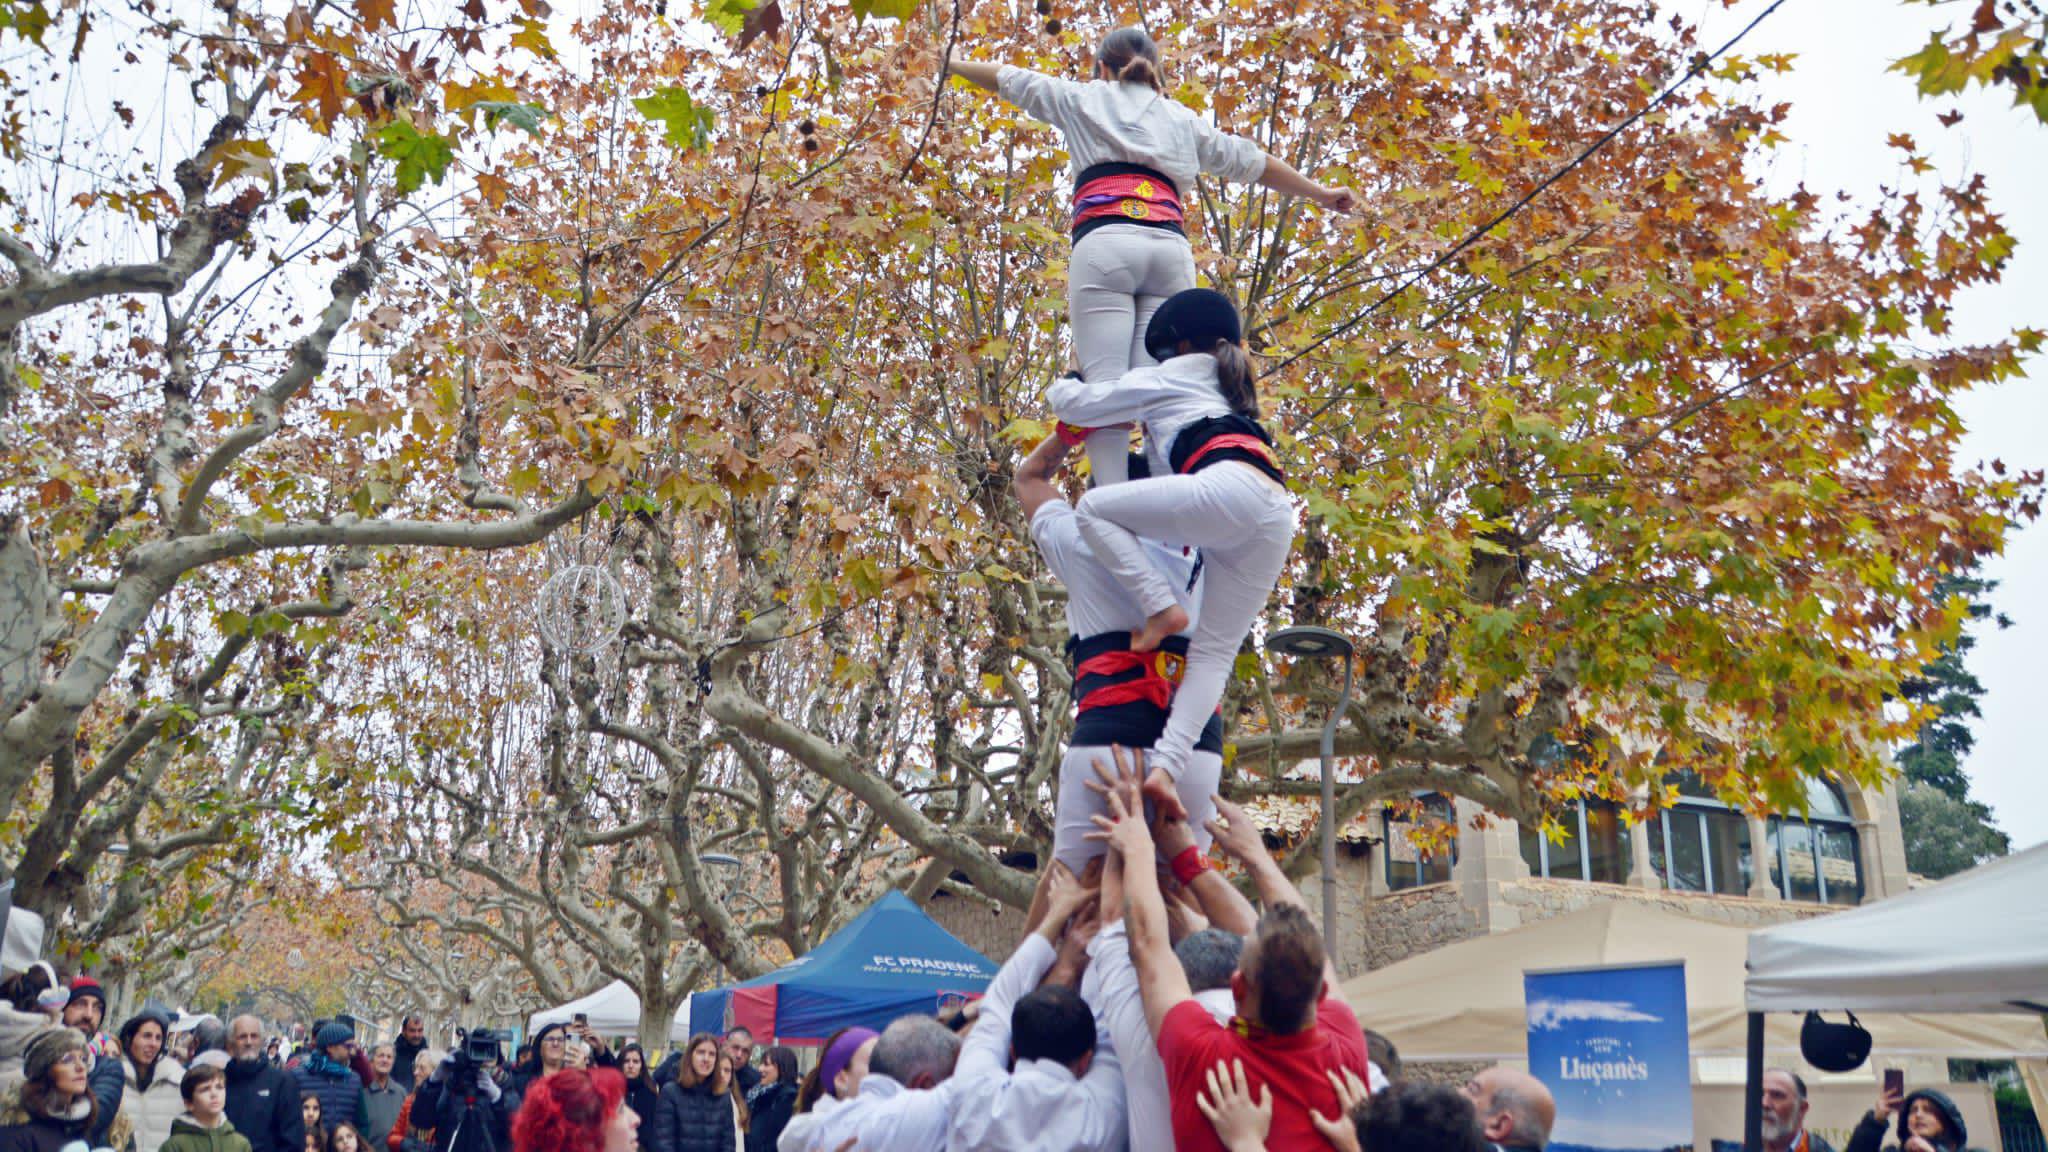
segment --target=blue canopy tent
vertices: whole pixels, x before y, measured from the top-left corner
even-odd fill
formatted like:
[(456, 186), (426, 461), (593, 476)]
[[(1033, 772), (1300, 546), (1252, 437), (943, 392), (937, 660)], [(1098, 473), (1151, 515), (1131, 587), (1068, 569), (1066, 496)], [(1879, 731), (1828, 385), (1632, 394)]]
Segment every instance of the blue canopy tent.
[(980, 997), (996, 973), (996, 965), (949, 934), (903, 893), (892, 890), (808, 954), (764, 976), (690, 997), (688, 1016), (691, 1032), (722, 1033), (731, 1027), (744, 1026), (762, 1043), (819, 1044), (840, 1027), (863, 1026), (879, 1030), (901, 1015), (932, 1012)]

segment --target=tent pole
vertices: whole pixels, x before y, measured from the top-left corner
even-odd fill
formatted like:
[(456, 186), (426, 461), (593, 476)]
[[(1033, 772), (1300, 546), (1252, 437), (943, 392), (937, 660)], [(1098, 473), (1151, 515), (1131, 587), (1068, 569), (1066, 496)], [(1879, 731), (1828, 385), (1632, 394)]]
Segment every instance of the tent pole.
[(1765, 1041), (1765, 1017), (1761, 1012), (1749, 1012), (1747, 1023), (1746, 1074), (1744, 1101), (1744, 1143), (1746, 1152), (1763, 1152), (1762, 1123), (1762, 1082)]

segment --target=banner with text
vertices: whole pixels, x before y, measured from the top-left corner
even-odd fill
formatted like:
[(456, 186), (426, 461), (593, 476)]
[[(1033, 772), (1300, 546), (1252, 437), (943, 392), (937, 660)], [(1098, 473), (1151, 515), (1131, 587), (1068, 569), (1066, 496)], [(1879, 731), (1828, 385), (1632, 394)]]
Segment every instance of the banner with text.
[(1554, 1094), (1558, 1117), (1549, 1146), (1551, 1152), (1689, 1152), (1693, 1144), (1692, 1097), (1684, 965), (1676, 963), (1525, 973), (1529, 1068)]

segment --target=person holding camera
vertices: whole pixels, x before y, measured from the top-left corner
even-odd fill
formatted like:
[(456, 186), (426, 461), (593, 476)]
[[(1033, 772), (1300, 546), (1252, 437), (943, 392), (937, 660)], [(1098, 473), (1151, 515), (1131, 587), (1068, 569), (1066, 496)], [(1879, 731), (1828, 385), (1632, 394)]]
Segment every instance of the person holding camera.
[(1879, 1152), (1891, 1117), (1896, 1116), (1896, 1152), (1968, 1152), (1968, 1132), (1961, 1112), (1951, 1098), (1939, 1091), (1928, 1089), (1905, 1093), (1902, 1080), (1892, 1078), (1883, 1085), (1874, 1108), (1862, 1119), (1848, 1143), (1846, 1152)]
[(432, 1118), (434, 1152), (499, 1152), (510, 1147), (511, 1118), (518, 1111), (521, 1095), (502, 1063), (498, 1037), (487, 1029), (472, 1030), (418, 1090), (410, 1122), (417, 1127), (426, 1127), (425, 1117)]

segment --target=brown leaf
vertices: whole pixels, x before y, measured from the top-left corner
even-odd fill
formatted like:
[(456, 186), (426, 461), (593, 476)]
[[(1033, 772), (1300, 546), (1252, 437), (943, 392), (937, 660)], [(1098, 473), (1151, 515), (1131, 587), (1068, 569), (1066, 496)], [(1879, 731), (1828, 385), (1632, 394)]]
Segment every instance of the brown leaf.
[(755, 39), (764, 34), (774, 38), (784, 24), (784, 17), (780, 10), (779, 0), (766, 0), (747, 13), (744, 19), (742, 31), (737, 43), (739, 50), (744, 51)]

